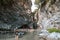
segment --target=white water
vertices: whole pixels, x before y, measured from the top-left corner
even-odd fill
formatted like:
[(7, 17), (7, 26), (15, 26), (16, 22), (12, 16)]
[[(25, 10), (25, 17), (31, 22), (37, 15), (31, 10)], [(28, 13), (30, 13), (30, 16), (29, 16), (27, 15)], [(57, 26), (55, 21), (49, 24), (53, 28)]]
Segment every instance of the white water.
[(35, 0), (31, 0), (32, 2), (31, 11), (34, 12), (37, 8), (37, 6), (35, 4)]

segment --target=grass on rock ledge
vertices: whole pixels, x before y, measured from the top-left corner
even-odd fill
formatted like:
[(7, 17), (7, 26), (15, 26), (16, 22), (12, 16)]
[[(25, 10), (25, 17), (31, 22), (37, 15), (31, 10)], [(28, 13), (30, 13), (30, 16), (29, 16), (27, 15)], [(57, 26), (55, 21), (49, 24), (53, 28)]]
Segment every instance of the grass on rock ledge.
[(60, 29), (52, 28), (48, 29), (47, 29), (49, 33), (55, 32), (60, 33)]

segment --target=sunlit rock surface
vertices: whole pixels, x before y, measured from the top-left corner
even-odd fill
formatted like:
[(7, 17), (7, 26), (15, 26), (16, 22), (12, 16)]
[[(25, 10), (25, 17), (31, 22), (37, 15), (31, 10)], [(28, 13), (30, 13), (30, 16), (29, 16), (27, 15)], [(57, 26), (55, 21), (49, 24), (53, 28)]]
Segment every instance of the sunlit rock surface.
[(60, 40), (60, 33), (58, 33), (54, 32), (50, 33), (46, 30), (41, 30), (38, 35), (40, 39), (47, 40)]
[[(51, 0), (49, 2), (47, 2), (47, 4), (44, 7), (41, 8), (41, 6), (38, 12), (39, 15), (39, 20), (38, 23), (42, 29), (52, 28), (52, 27), (56, 27), (57, 28), (60, 29), (60, 1), (59, 0), (58, 1), (56, 0), (54, 4), (51, 4)], [(42, 6), (42, 5), (39, 5)], [(41, 3), (40, 4), (41, 4)]]
[(47, 40), (60, 40), (60, 33), (56, 33), (55, 32), (51, 33), (51, 34), (47, 36)]
[(50, 33), (46, 30), (41, 30), (38, 35), (40, 39), (41, 38), (46, 38), (49, 34)]

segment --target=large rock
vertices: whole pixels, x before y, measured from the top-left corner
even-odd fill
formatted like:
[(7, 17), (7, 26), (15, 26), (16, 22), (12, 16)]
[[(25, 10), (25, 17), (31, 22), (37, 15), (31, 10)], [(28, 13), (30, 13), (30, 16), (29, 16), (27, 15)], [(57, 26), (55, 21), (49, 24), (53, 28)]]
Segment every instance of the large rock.
[(41, 30), (39, 34), (38, 35), (40, 39), (49, 40), (60, 40), (60, 33), (58, 33), (54, 32), (50, 33), (46, 30)]
[(46, 39), (46, 38), (49, 34), (50, 33), (46, 30), (41, 30), (38, 35), (40, 39), (43, 38), (41, 39)]
[(55, 32), (51, 33), (51, 34), (47, 36), (47, 40), (60, 40), (60, 33), (56, 33)]
[[(46, 29), (54, 27), (59, 28), (60, 28), (60, 20), (59, 22), (60, 18), (60, 0), (56, 1), (58, 0), (53, 1), (55, 0), (51, 1), (53, 0), (49, 0), (42, 8), (42, 3), (40, 3), (40, 9), (38, 10), (38, 14), (39, 18), (38, 22), (41, 28), (42, 26), (42, 29)], [(51, 3), (52, 1), (53, 3), (54, 4)], [(43, 4), (44, 4), (44, 3), (43, 2)]]
[[(21, 27), (22, 25), (24, 25), (24, 24), (30, 24), (32, 20), (31, 20), (30, 13), (32, 12), (30, 11), (31, 10), (31, 1), (30, 0), (0, 0), (0, 28), (8, 28), (9, 27), (9, 28), (16, 28), (16, 27)], [(9, 26), (10, 26), (10, 27)]]

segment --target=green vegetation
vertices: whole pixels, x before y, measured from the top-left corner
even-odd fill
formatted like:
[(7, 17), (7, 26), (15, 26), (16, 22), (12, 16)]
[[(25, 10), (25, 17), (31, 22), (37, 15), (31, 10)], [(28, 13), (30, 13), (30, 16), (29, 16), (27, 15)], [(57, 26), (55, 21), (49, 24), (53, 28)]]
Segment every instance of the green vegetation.
[(50, 28), (49, 30), (48, 28), (48, 32), (53, 33), (51, 32), (56, 32), (60, 33), (60, 29), (52, 28)]

